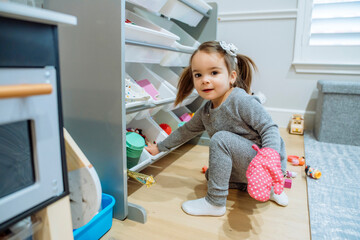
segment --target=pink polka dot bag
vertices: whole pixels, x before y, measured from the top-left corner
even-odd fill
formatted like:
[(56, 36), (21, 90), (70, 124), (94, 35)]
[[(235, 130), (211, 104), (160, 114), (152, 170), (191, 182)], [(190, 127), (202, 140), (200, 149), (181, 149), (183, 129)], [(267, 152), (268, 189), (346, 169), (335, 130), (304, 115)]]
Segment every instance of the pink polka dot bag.
[(278, 152), (273, 149), (269, 148), (265, 148), (259, 149), (259, 147), (255, 144), (251, 147), (258, 152), (256, 156), (252, 159), (249, 165), (247, 170), (246, 175), (248, 182), (248, 192), (251, 197), (259, 201), (265, 202), (265, 201), (269, 200), (271, 188), (273, 185), (275, 194), (281, 194), (283, 190), (284, 179), (282, 174), (281, 167), (280, 156)]

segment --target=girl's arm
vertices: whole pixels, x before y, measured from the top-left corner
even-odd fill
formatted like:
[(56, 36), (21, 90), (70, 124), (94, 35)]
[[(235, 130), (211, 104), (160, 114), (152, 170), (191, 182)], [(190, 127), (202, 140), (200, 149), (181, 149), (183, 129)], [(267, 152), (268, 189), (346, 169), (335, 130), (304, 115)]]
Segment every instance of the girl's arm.
[(200, 108), (194, 115), (189, 122), (180, 127), (169, 135), (166, 139), (161, 142), (160, 141), (157, 145), (159, 151), (167, 151), (174, 147), (182, 144), (188, 141), (203, 132), (205, 129), (204, 125), (203, 125), (201, 113), (203, 108)]
[(273, 121), (270, 115), (255, 97), (250, 96), (244, 99), (243, 99), (240, 110), (240, 115), (247, 123), (250, 126), (259, 134), (261, 138), (262, 146), (260, 147), (268, 147), (280, 152), (281, 144), (281, 139), (279, 130), (277, 125)]

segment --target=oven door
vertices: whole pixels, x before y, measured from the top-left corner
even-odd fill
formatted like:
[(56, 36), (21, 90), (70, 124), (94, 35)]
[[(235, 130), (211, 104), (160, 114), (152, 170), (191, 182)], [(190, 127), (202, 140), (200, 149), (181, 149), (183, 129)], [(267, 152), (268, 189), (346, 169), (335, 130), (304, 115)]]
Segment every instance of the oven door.
[(60, 138), (56, 72), (52, 66), (43, 68), (0, 68), (0, 192), (0, 226), (12, 218), (30, 214), (33, 209), (38, 209), (47, 205), (47, 201), (64, 193), (64, 188), (62, 155)]

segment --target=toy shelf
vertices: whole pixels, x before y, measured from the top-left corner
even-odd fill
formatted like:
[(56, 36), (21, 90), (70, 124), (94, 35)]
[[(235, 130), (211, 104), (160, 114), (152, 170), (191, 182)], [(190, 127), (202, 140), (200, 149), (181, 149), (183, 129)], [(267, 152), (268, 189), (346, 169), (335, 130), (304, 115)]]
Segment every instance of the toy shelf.
[[(192, 27), (188, 25), (181, 26), (177, 21), (163, 17), (158, 13), (150, 12), (135, 5), (144, 2), (159, 9), (163, 7), (169, 1), (161, 0), (128, 0), (98, 1), (46, 0), (44, 7), (53, 10), (70, 14), (76, 16), (80, 24), (74, 28), (60, 27), (59, 32), (60, 56), (63, 97), (64, 125), (97, 171), (102, 184), (103, 191), (113, 196), (116, 200), (114, 211), (114, 217), (120, 220), (129, 219), (141, 222), (146, 222), (146, 211), (140, 206), (128, 202), (127, 190), (126, 137), (126, 127), (144, 128), (146, 136), (157, 140), (164, 139), (167, 135), (149, 115), (153, 117), (167, 111), (174, 102), (175, 94), (161, 76), (154, 73), (144, 74), (148, 69), (142, 63), (163, 65), (167, 67), (183, 67), (188, 65), (190, 56), (201, 42), (216, 39), (217, 7), (215, 3), (209, 3), (213, 9), (204, 15), (196, 27)], [(156, 101), (139, 104), (125, 104), (125, 81), (126, 73), (135, 80), (148, 79), (155, 87), (162, 97)], [(138, 171), (157, 161), (170, 152), (170, 151), (153, 156), (143, 151), (139, 163), (132, 170)], [(201, 7), (197, 6), (195, 1), (183, 1), (187, 6), (191, 5), (196, 9), (201, 11)], [(133, 21), (137, 27), (125, 23), (126, 16), (134, 17)], [(139, 21), (141, 16), (146, 22)], [(90, 39), (89, 32), (95, 37)], [(181, 38), (177, 41), (174, 35)]]

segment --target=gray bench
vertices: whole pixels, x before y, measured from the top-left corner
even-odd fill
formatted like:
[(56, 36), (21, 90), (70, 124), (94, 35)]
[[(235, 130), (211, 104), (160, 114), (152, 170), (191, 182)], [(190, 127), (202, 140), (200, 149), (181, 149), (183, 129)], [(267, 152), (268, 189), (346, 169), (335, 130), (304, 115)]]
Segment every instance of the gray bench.
[(360, 82), (327, 81), (323, 80), (319, 80), (317, 86), (319, 93), (317, 103), (314, 134), (318, 141), (325, 142), (360, 146)]

